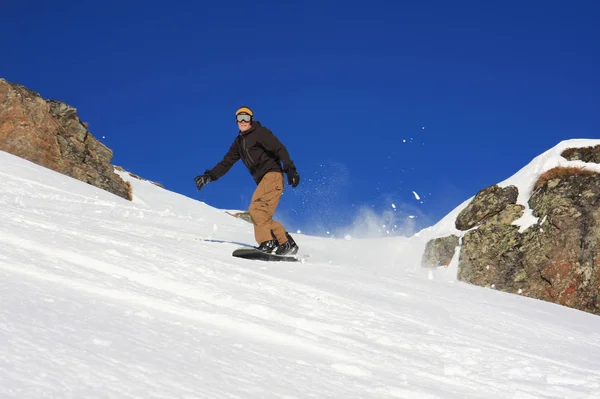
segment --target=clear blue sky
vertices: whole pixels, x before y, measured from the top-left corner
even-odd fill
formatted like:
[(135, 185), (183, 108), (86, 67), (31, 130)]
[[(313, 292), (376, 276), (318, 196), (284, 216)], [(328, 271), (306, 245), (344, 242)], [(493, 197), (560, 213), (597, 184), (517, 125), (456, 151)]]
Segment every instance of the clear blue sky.
[(45, 97), (62, 100), (77, 108), (93, 135), (114, 151), (113, 163), (182, 194), (221, 208), (245, 209), (256, 185), (240, 161), (220, 180), (197, 192), (192, 179), (221, 160), (237, 133), (233, 114), (242, 103), (253, 108), (257, 117), (286, 144), (301, 176), (301, 185), (295, 190), (287, 188), (277, 213), (291, 229), (319, 235), (351, 222), (360, 207), (368, 206), (378, 214), (392, 210), (402, 219), (409, 214), (417, 215), (420, 227), (431, 225), (478, 190), (509, 177), (537, 155), (565, 139), (600, 137), (600, 2), (593, 0), (561, 1), (328, 1), (196, 1), (43, 2), (22, 0), (3, 4), (0, 19), (1, 52), (0, 77), (25, 85)]

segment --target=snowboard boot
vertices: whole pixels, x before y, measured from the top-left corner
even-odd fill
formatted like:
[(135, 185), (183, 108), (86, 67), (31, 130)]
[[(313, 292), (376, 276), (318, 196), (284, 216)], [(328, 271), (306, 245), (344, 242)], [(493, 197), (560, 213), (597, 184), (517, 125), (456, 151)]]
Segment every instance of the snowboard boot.
[(262, 252), (268, 253), (272, 253), (277, 247), (275, 241), (273, 240), (269, 240), (260, 244), (256, 249)]
[(276, 247), (279, 247), (279, 242), (276, 237), (272, 229), (271, 231), (271, 235), (272, 237)]
[(296, 243), (292, 238), (290, 234), (286, 232), (286, 236), (288, 240), (288, 241), (283, 244), (278, 246), (275, 252), (276, 255), (294, 255), (298, 253), (299, 248)]

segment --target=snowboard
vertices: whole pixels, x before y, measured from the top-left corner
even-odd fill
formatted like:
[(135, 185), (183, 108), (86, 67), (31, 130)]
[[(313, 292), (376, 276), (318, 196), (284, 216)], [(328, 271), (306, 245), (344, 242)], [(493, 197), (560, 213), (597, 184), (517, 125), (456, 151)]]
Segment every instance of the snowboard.
[(244, 248), (239, 248), (233, 251), (232, 256), (252, 260), (270, 261), (281, 262), (297, 262), (301, 260), (293, 255), (279, 255), (268, 253), (263, 252), (253, 248), (242, 247)]

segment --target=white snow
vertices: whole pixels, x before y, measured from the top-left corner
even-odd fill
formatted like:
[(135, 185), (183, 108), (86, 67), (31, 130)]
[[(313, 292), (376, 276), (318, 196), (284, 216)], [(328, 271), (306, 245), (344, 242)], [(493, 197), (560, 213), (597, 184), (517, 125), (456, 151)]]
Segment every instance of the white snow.
[(413, 194), (416, 200), (420, 200), (420, 198), (418, 194), (419, 193), (417, 193), (414, 191), (412, 191)]
[[(427, 239), (455, 232), (452, 218), (460, 206), (435, 225), (408, 238), (388, 237), (369, 239), (295, 236), (305, 263), (269, 263), (232, 258), (231, 251), (242, 244), (254, 245), (251, 225), (205, 204), (120, 173), (132, 183), (135, 200), (131, 202), (0, 151), (0, 296), (0, 398), (475, 398), (598, 398), (600, 390), (600, 317), (550, 303), (461, 283), (455, 279), (458, 251), (448, 268), (424, 269), (418, 265)], [(532, 178), (531, 171), (521, 170), (512, 181), (522, 184)]]

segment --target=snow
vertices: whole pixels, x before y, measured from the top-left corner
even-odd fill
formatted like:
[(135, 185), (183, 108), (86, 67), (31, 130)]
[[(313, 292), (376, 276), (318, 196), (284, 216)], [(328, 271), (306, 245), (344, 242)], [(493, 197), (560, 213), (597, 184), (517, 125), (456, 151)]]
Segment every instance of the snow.
[[(9, 398), (463, 398), (598, 398), (600, 390), (600, 317), (550, 303), (461, 283), (455, 279), (458, 260), (456, 254), (448, 268), (424, 269), (419, 266), (423, 248), (430, 238), (455, 232), (452, 218), (466, 202), (435, 225), (410, 237), (354, 238), (322, 238), (296, 234), (305, 263), (269, 263), (232, 258), (231, 251), (242, 244), (254, 244), (251, 225), (208, 205), (118, 172), (133, 185), (134, 200), (129, 201), (0, 151), (0, 210), (3, 219), (0, 225), (0, 397)], [(528, 185), (533, 170), (524, 168), (510, 182)], [(550, 154), (532, 169), (549, 168), (554, 155)]]

